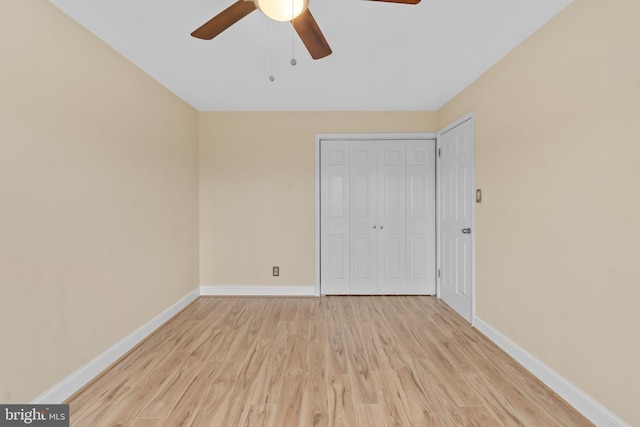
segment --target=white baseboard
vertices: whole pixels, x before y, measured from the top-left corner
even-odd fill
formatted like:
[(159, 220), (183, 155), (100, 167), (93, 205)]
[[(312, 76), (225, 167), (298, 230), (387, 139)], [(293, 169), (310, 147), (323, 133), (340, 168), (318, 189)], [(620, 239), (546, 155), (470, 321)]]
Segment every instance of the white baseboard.
[(315, 286), (262, 286), (240, 285), (221, 285), (217, 286), (200, 286), (200, 296), (315, 296)]
[(626, 422), (550, 368), (513, 342), (509, 338), (475, 315), (472, 324), (476, 328), (507, 353), (583, 415), (598, 427), (631, 427)]
[(200, 296), (200, 290), (196, 289), (187, 295), (161, 313), (150, 321), (123, 339), (51, 388), (32, 401), (32, 404), (56, 404), (61, 403), (79, 390), (129, 351), (190, 303)]

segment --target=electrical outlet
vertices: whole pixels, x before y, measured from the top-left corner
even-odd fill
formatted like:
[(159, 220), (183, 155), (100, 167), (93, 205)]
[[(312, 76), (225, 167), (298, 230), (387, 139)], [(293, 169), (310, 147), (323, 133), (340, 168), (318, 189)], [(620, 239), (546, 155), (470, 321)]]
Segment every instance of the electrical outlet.
[(279, 276), (279, 268), (278, 266), (274, 266), (273, 269), (273, 276)]

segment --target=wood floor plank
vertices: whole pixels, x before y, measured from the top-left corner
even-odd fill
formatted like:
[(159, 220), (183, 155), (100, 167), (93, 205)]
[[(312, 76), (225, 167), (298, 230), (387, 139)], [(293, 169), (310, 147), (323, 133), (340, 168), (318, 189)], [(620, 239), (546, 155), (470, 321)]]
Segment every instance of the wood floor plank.
[[(159, 418), (164, 419), (173, 411), (176, 404), (181, 401), (182, 396), (195, 381), (202, 368), (203, 367), (182, 367), (175, 370), (169, 380), (159, 388), (153, 396), (136, 415), (142, 418)], [(129, 406), (133, 402), (128, 402)]]
[(328, 425), (331, 427), (348, 427), (357, 425), (355, 411), (351, 391), (351, 384), (348, 375), (329, 375), (328, 400)]
[(431, 426), (438, 425), (438, 417), (437, 413), (438, 403), (436, 400), (436, 395), (427, 391), (425, 387), (423, 379), (420, 378), (413, 364), (401, 368), (397, 373), (401, 387), (407, 400), (409, 409), (409, 416), (412, 422), (417, 426)]
[(130, 427), (163, 427), (164, 425), (164, 420), (156, 419), (148, 419), (136, 418), (130, 425)]
[[(326, 306), (330, 309), (327, 311), (326, 322), (327, 330), (326, 328), (328, 346), (327, 351), (327, 368), (329, 374), (348, 374), (347, 360), (343, 327), (343, 321), (337, 308), (330, 303)], [(328, 299), (335, 301), (336, 297)]]
[(287, 368), (287, 362), (289, 354), (291, 353), (294, 342), (292, 337), (288, 335), (280, 335), (271, 340), (272, 344), (267, 356), (267, 361), (261, 374), (262, 380), (254, 387), (250, 402), (258, 404), (278, 404), (281, 396), (281, 391), (285, 373)]
[(323, 427), (329, 425), (328, 410), (328, 405), (327, 394), (328, 396), (327, 385), (328, 379), (322, 376), (312, 374), (308, 374), (302, 392), (302, 397), (300, 413), (300, 426)]
[(274, 305), (277, 306), (279, 314), (278, 320), (283, 321), (294, 321), (297, 313), (300, 300), (299, 298), (288, 297), (286, 298), (275, 299)]
[(470, 385), (477, 393), (481, 398), (483, 402), (483, 407), (492, 414), (498, 421), (499, 425), (511, 425), (518, 426), (535, 425), (532, 420), (524, 416), (518, 410), (511, 402), (509, 398), (504, 394), (481, 374), (475, 373), (467, 373), (463, 374)]
[(97, 399), (97, 401), (89, 402), (84, 406), (70, 405), (70, 425), (81, 427), (102, 426), (107, 425), (102, 422), (106, 419), (107, 415), (114, 411), (116, 406), (110, 403), (106, 403)]
[(245, 319), (245, 327), (244, 331), (241, 335), (242, 337), (239, 341), (239, 348), (246, 349), (252, 348), (255, 341), (259, 338), (263, 337), (264, 318), (270, 310), (272, 303), (270, 300), (263, 298), (259, 299), (255, 299), (252, 304), (249, 311), (243, 316)]
[(248, 403), (254, 388), (258, 383), (262, 383), (265, 379), (260, 375), (264, 370), (264, 366), (271, 342), (271, 340), (265, 339), (259, 339), (249, 351), (248, 359), (243, 363), (241, 368), (237, 374), (235, 383), (230, 393), (225, 415), (222, 425), (229, 425), (236, 424), (238, 420), (243, 418), (243, 412), (250, 410)]
[[(426, 411), (433, 411), (433, 417), (444, 425), (455, 425), (455, 421), (452, 417), (452, 414), (460, 409), (455, 402), (456, 399), (453, 388), (446, 383), (431, 366), (431, 361), (426, 359), (417, 359), (412, 362), (413, 364), (411, 373), (412, 377), (411, 381), (416, 381), (418, 388), (424, 390), (424, 395), (427, 399), (420, 407)], [(407, 375), (400, 375), (403, 380)]]
[(437, 344), (432, 344), (425, 353), (426, 358), (421, 360), (428, 360), (430, 373), (441, 380), (439, 381), (446, 385), (450, 390), (450, 395), (457, 406), (462, 407), (477, 407), (482, 405), (478, 397), (473, 391), (468, 388), (465, 380), (461, 374), (442, 351)]
[(373, 371), (363, 343), (362, 333), (358, 324), (354, 321), (345, 321), (345, 327), (347, 346), (347, 360), (349, 373), (353, 387), (354, 402), (371, 404), (378, 403), (378, 399), (376, 385), (372, 375)]
[(275, 417), (277, 410), (277, 405), (261, 404), (250, 404), (245, 418), (241, 419), (238, 425), (244, 427), (277, 427), (275, 423)]
[(408, 401), (396, 374), (393, 372), (378, 372), (374, 374), (381, 399), (381, 407), (384, 414), (388, 427), (395, 427), (412, 426), (414, 425), (410, 420), (410, 410)]
[(488, 409), (483, 407), (475, 407), (471, 408), (464, 408), (463, 411), (464, 417), (468, 420), (468, 424), (472, 426), (486, 426), (499, 425), (498, 420), (494, 418), (494, 417)]
[(227, 363), (213, 373), (215, 378), (203, 385), (200, 391), (203, 395), (203, 402), (205, 402), (198, 410), (195, 414), (192, 423), (193, 426), (213, 427), (223, 425), (221, 423), (226, 414), (226, 409), (230, 399), (231, 391), (235, 385), (238, 371), (241, 366), (231, 366)]
[(406, 324), (405, 319), (411, 315), (397, 308), (398, 303), (402, 301), (401, 297), (394, 296), (390, 298), (389, 302), (382, 312), (386, 321), (386, 325), (389, 330), (393, 332), (392, 336), (394, 337), (405, 358), (413, 359), (414, 358), (421, 358), (423, 354), (419, 345), (415, 340), (412, 332)]
[(356, 404), (354, 405), (357, 422), (358, 426), (379, 427), (387, 427), (384, 413), (380, 404)]
[(210, 383), (214, 381), (220, 368), (220, 363), (204, 364), (202, 369), (195, 377), (193, 381), (189, 384), (180, 398), (177, 402), (167, 402), (171, 409), (170, 413), (165, 417), (160, 417), (167, 425), (174, 426), (192, 426), (201, 408), (207, 405), (208, 394), (206, 391)]
[(379, 371), (388, 371), (392, 370), (391, 366), (387, 358), (386, 354), (378, 336), (376, 325), (372, 319), (365, 319), (360, 322), (360, 327), (362, 331), (363, 340), (365, 351), (368, 356), (372, 371), (376, 372)]
[(386, 321), (379, 318), (375, 318), (369, 323), (364, 323), (365, 333), (369, 341), (367, 344), (369, 353), (376, 362), (371, 363), (380, 371), (391, 371), (399, 369), (409, 363), (410, 359), (401, 349), (395, 336), (391, 328), (387, 326)]
[(282, 385), (277, 414), (276, 415), (276, 425), (281, 426), (295, 426), (299, 425), (301, 412), (303, 393), (307, 379), (307, 357), (308, 345), (306, 336), (297, 335), (292, 337), (293, 345), (287, 360), (287, 368), (285, 371), (284, 380)]
[(198, 299), (69, 400), (72, 426), (77, 427), (124, 427), (191, 426), (197, 427), (258, 426), (271, 427), (482, 426), (587, 426), (592, 425), (512, 359), (440, 301), (432, 297), (364, 297), (283, 298), (257, 297), (205, 297)]
[(308, 335), (307, 365), (308, 373), (307, 378), (302, 395), (302, 404), (300, 421), (300, 425), (305, 426), (319, 427), (328, 425), (328, 411), (327, 392), (328, 378), (326, 372), (326, 350), (327, 346), (326, 327), (326, 323), (322, 317), (318, 316), (311, 320)]

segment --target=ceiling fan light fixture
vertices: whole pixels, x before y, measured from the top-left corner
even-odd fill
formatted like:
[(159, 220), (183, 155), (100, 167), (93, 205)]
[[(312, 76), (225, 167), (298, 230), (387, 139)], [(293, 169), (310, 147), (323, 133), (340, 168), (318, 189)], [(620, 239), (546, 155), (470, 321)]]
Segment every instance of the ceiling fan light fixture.
[(257, 7), (266, 15), (270, 18), (279, 21), (291, 21), (305, 11), (308, 6), (308, 0), (254, 0)]

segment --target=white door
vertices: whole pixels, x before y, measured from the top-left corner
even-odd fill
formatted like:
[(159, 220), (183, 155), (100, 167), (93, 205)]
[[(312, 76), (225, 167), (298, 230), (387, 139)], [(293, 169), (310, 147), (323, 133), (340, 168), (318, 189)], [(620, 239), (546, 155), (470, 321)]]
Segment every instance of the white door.
[(435, 236), (435, 140), (429, 140), (365, 140), (320, 140), (320, 290), (321, 294), (435, 294), (436, 249)]
[(471, 323), (473, 312), (473, 246), (472, 242), (474, 197), (474, 154), (473, 119), (469, 118), (461, 123), (446, 128), (438, 134), (439, 206), (438, 218), (439, 222), (440, 285), (439, 292), (441, 298), (465, 319)]

